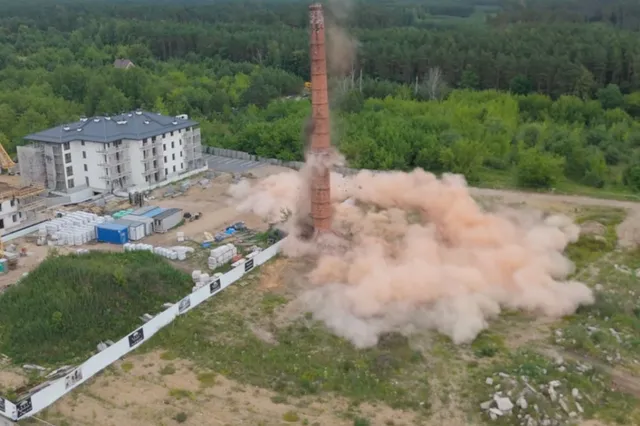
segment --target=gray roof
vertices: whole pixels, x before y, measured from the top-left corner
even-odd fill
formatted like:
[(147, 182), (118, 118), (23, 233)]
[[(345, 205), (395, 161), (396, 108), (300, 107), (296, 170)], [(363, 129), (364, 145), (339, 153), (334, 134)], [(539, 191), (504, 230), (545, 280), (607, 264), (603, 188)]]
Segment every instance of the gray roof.
[(114, 66), (117, 68), (121, 68), (125, 69), (129, 67), (130, 66), (135, 66), (131, 60), (127, 59), (116, 59), (114, 62)]
[(182, 211), (182, 209), (176, 208), (170, 208), (163, 211), (157, 215), (152, 218), (155, 220), (162, 220), (173, 215)]
[(106, 143), (117, 141), (123, 139), (131, 139), (138, 140), (193, 126), (197, 126), (198, 122), (183, 117), (185, 116), (172, 117), (144, 111), (135, 111), (114, 116), (100, 116), (88, 118), (82, 118), (76, 122), (62, 125), (29, 135), (25, 136), (25, 140), (55, 143), (64, 143), (79, 140)]

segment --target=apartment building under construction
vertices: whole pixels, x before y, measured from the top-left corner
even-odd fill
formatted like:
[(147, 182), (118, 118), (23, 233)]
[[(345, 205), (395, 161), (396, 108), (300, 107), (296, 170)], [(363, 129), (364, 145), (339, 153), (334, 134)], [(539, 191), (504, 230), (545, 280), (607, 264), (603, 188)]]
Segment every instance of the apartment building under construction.
[(142, 111), (135, 111), (119, 115), (82, 118), (78, 121), (42, 131), (25, 137), (32, 144), (18, 147), (18, 162), (23, 183), (40, 185), (58, 193), (71, 193), (83, 189), (95, 191), (99, 193), (134, 188), (142, 189), (204, 166), (199, 125), (184, 114), (173, 117)]

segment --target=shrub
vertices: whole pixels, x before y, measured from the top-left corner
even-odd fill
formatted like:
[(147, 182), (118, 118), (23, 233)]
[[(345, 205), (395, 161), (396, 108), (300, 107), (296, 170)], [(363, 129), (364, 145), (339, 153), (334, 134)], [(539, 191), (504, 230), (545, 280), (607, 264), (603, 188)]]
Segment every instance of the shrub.
[(289, 411), (282, 415), (283, 420), (287, 422), (295, 422), (299, 421), (299, 417), (297, 413), (293, 411)]
[(86, 357), (95, 349), (98, 342), (110, 339), (116, 341), (127, 335), (137, 325), (141, 314), (159, 312), (163, 303), (175, 301), (191, 290), (190, 276), (175, 269), (159, 256), (146, 252), (108, 253), (96, 251), (87, 254), (49, 257), (21, 281), (20, 285), (10, 287), (0, 298), (0, 352), (7, 354), (17, 363), (55, 364)]
[(174, 416), (174, 420), (178, 423), (185, 423), (188, 417), (186, 413), (182, 412), (180, 412)]

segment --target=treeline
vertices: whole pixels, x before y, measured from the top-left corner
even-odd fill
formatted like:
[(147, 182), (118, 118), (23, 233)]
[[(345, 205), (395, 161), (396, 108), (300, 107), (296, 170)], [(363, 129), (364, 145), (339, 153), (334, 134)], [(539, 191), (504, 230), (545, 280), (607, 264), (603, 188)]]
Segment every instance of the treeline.
[[(567, 181), (594, 188), (619, 188), (624, 186), (635, 191), (640, 189), (640, 125), (622, 106), (636, 114), (640, 114), (640, 93), (623, 98), (617, 87), (611, 86), (599, 92), (600, 100), (587, 101), (571, 96), (564, 96), (555, 101), (538, 94), (519, 96), (491, 91), (454, 91), (443, 101), (418, 102), (401, 96), (365, 100), (356, 90), (344, 95), (341, 109), (334, 113), (335, 126), (334, 139), (351, 166), (359, 168), (409, 170), (418, 166), (436, 173), (450, 171), (464, 174), (471, 183), (476, 183), (488, 173), (502, 176), (521, 187), (550, 188)], [(309, 102), (288, 102), (276, 101), (263, 110), (253, 109), (224, 123), (214, 123), (209, 130), (215, 132), (218, 145), (285, 160), (302, 160), (303, 154), (300, 139), (300, 124), (309, 112)]]
[[(640, 89), (640, 38), (637, 33), (613, 26), (585, 23), (517, 23), (506, 26), (472, 25), (473, 19), (452, 28), (419, 29), (416, 22), (432, 19), (429, 8), (481, 7), (470, 1), (420, 4), (409, 1), (399, 3), (369, 2), (334, 11), (337, 16), (371, 20), (347, 25), (361, 45), (353, 56), (330, 55), (329, 60), (358, 76), (362, 73), (366, 78), (387, 80), (405, 84), (420, 82), (434, 69), (440, 70), (442, 78), (452, 88), (514, 90), (518, 93), (536, 91), (556, 98), (566, 93), (590, 99), (599, 88), (616, 83), (625, 94)], [(309, 80), (309, 67), (306, 4), (287, 0), (255, 4), (220, 2), (211, 4), (187, 3), (153, 6), (145, 0), (123, 3), (87, 2), (80, 7), (76, 2), (42, 4), (35, 0), (2, 4), (0, 66), (21, 66), (24, 57), (51, 48), (69, 49), (76, 58), (95, 66), (97, 61), (91, 55), (93, 49), (101, 50), (120, 45), (139, 47), (130, 52), (132, 61), (149, 67), (148, 59), (166, 61), (179, 58), (196, 64), (212, 57), (279, 68)], [(58, 64), (74, 60), (67, 54), (69, 60), (50, 58)], [(569, 10), (573, 3), (561, 2)], [(624, 18), (640, 17), (639, 13)], [(413, 16), (405, 22), (405, 16)]]
[(532, 23), (569, 22), (578, 23), (594, 22), (605, 23), (617, 27), (636, 31), (640, 29), (640, 3), (636, 0), (531, 0), (525, 1), (513, 0), (502, 3), (503, 11), (488, 20), (491, 24), (500, 25), (523, 22)]

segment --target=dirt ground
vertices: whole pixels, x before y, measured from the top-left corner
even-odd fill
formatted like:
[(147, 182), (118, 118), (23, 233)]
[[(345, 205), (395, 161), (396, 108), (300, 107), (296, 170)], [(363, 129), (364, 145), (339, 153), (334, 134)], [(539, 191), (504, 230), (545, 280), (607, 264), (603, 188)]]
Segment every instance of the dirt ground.
[[(276, 395), (269, 391), (237, 383), (217, 375), (214, 383), (206, 383), (197, 367), (187, 361), (162, 359), (160, 351), (149, 354), (130, 356), (56, 403), (41, 416), (53, 424), (110, 426), (131, 425), (142, 426), (177, 425), (180, 412), (186, 415), (185, 425), (281, 425), (286, 423), (283, 419), (286, 413), (295, 413), (299, 424), (330, 426), (354, 425), (353, 419), (342, 418), (348, 403), (338, 398), (277, 400)], [(174, 198), (162, 198), (163, 189), (156, 192), (150, 204), (165, 207), (177, 207), (192, 213), (203, 212), (201, 220), (186, 223), (174, 231), (145, 238), (144, 243), (166, 246), (178, 245), (176, 231), (184, 232), (186, 237), (198, 241), (202, 241), (204, 231), (214, 234), (230, 224), (242, 220), (252, 229), (265, 229), (267, 225), (254, 215), (238, 215), (226, 192), (232, 180), (231, 175), (222, 175), (213, 180), (207, 189), (195, 184), (185, 195)], [(570, 214), (581, 206), (620, 207), (630, 212), (618, 229), (620, 244), (626, 247), (640, 243), (640, 203), (546, 194), (535, 194), (483, 189), (472, 189), (472, 194), (501, 204), (516, 205), (524, 204), (537, 209)], [(30, 255), (20, 259), (20, 268), (0, 276), (0, 290), (16, 281), (25, 273), (34, 268), (46, 257), (49, 247), (39, 247), (25, 239), (19, 239), (15, 244), (26, 247)], [(379, 405), (375, 407), (362, 405), (360, 410), (375, 425), (415, 425), (416, 420), (412, 414)], [(266, 268), (261, 286), (266, 289), (274, 289), (282, 285), (281, 279), (283, 271)], [(469, 425), (465, 419), (445, 415), (438, 418), (437, 424), (447, 426)], [(13, 370), (0, 371), (0, 383), (20, 383), (23, 378)], [(258, 178), (287, 169), (270, 166), (252, 170), (252, 174)], [(82, 248), (108, 250), (121, 250), (120, 245), (92, 244)], [(590, 421), (583, 426), (603, 426), (600, 422)], [(60, 248), (61, 252), (71, 252), (81, 247)], [(277, 269), (287, 268), (283, 262)]]
[[(316, 398), (290, 398), (282, 402), (275, 398), (276, 394), (266, 390), (237, 383), (212, 373), (200, 371), (189, 362), (178, 360), (163, 360), (161, 351), (148, 354), (129, 357), (89, 384), (64, 398), (45, 414), (48, 421), (55, 424), (65, 421), (72, 426), (121, 426), (125, 425), (148, 426), (171, 425), (178, 424), (175, 419), (179, 413), (185, 413), (187, 418), (183, 425), (257, 425), (268, 426), (285, 424), (283, 417), (287, 413), (297, 416), (300, 421), (294, 423), (345, 426), (353, 426), (353, 420), (341, 418), (335, 413), (343, 412), (349, 403), (336, 397), (321, 402)], [(394, 425), (412, 424), (413, 415), (383, 407), (364, 406), (363, 411), (376, 420), (373, 424), (383, 424), (390, 419)]]

